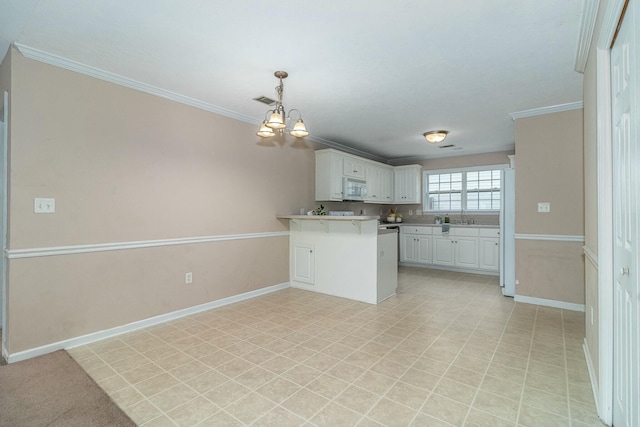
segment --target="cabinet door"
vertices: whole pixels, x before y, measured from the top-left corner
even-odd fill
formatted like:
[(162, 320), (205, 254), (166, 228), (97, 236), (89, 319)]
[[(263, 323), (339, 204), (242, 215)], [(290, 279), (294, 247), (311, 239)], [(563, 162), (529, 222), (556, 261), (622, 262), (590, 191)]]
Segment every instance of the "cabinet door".
[(380, 174), (381, 201), (383, 203), (393, 203), (393, 189), (394, 175), (392, 169), (384, 168), (380, 168)]
[(478, 269), (478, 237), (459, 237), (455, 236), (455, 265), (459, 267)]
[(482, 269), (498, 271), (499, 269), (499, 240), (494, 238), (480, 238), (480, 244), (479, 253), (480, 259), (479, 264), (479, 268)]
[(401, 235), (401, 248), (400, 246), (401, 253), (401, 261), (406, 262), (417, 262), (416, 245), (416, 236), (412, 235)]
[(336, 153), (328, 152), (316, 152), (315, 191), (315, 201), (342, 201), (343, 198), (342, 194), (343, 166), (343, 156)]
[(406, 191), (406, 175), (405, 171), (394, 171), (394, 203), (404, 203), (407, 198)]
[(447, 236), (445, 237), (434, 237), (433, 242), (433, 264), (443, 265), (447, 265), (454, 266), (454, 244), (452, 240)]
[(433, 238), (429, 237), (422, 236), (417, 239), (418, 255), (418, 262), (428, 264), (432, 263), (432, 239)]
[(315, 262), (314, 245), (301, 243), (294, 243), (293, 253), (292, 254), (293, 257), (291, 269), (292, 268), (291, 276), (293, 281), (305, 283), (313, 285), (315, 282)]
[(382, 199), (381, 176), (381, 169), (375, 165), (371, 164), (367, 164), (365, 169), (366, 173), (367, 191), (366, 201), (381, 203)]
[(407, 204), (415, 204), (420, 203), (421, 199), (420, 188), (421, 170), (421, 166), (412, 166), (408, 167), (398, 167), (404, 169), (394, 169), (394, 203)]
[(343, 172), (345, 176), (353, 177), (363, 179), (365, 178), (365, 169), (364, 162), (360, 160), (350, 157), (343, 157)]

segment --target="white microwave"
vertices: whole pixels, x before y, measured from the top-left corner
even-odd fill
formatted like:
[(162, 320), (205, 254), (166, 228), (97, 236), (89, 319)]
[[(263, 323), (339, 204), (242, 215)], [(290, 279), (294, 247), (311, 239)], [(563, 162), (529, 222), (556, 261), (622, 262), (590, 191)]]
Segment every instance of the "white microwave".
[(353, 178), (343, 177), (343, 201), (364, 201), (366, 197), (367, 193), (367, 185), (365, 180), (362, 180)]

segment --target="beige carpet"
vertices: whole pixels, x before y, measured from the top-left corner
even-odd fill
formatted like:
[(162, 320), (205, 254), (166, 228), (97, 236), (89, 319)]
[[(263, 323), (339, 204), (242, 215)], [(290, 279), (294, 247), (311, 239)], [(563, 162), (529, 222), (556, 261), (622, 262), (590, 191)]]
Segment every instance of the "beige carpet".
[(82, 369), (65, 351), (58, 351), (44, 356), (0, 367), (0, 426), (20, 427), (51, 426), (61, 427), (90, 426), (135, 426), (135, 424)]

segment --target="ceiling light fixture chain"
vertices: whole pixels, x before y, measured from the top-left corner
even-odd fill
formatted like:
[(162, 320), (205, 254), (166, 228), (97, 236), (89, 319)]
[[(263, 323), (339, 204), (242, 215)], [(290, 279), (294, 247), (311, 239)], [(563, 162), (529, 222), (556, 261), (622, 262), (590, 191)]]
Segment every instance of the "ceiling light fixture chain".
[(303, 121), (300, 111), (296, 109), (291, 109), (287, 115), (282, 101), (283, 99), (284, 86), (283, 79), (288, 78), (288, 73), (284, 71), (275, 71), (274, 76), (279, 79), (279, 85), (275, 87), (277, 98), (276, 105), (273, 110), (268, 110), (265, 115), (265, 119), (257, 133), (258, 136), (265, 137), (275, 136), (277, 130), (279, 135), (283, 135), (286, 128), (286, 121), (291, 119), (292, 113), (296, 112), (300, 116), (289, 133), (293, 136), (298, 138), (308, 136), (309, 134)]

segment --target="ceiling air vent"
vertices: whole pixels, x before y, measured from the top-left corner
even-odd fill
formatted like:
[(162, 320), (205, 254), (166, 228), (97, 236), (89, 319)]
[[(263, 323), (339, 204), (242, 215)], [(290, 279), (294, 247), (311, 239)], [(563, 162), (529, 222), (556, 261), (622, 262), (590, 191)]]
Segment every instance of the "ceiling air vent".
[(441, 149), (446, 148), (450, 148), (456, 146), (453, 144), (450, 144), (446, 145), (439, 146), (437, 147)]
[(264, 96), (260, 96), (252, 99), (254, 100), (268, 105), (272, 105), (276, 103), (276, 100), (274, 100), (268, 97)]

